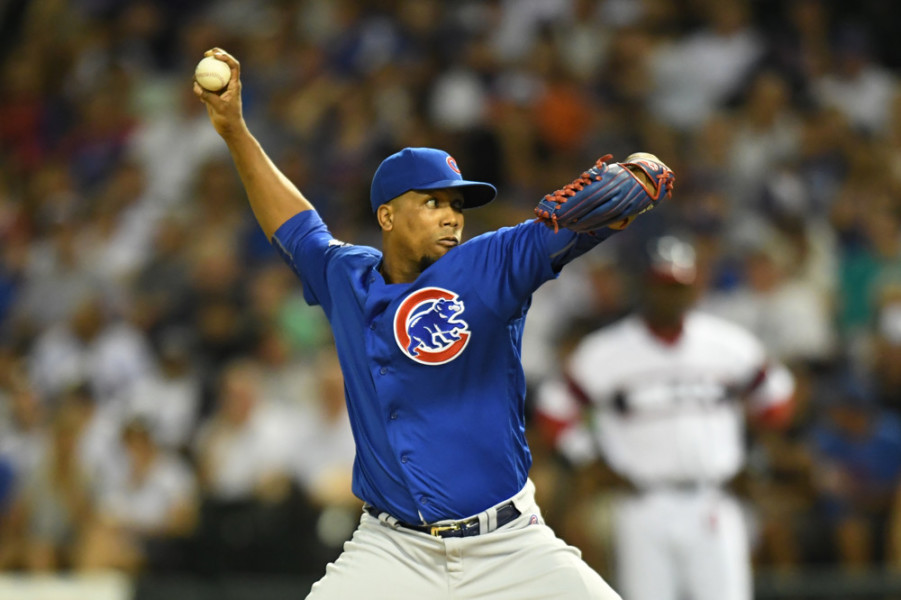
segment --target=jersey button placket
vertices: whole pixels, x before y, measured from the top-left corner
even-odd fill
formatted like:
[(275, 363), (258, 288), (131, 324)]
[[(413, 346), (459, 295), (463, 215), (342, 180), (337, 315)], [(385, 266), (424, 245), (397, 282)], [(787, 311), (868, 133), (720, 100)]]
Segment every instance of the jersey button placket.
[(383, 366), (379, 369), (379, 373), (382, 375), (386, 375), (388, 372), (388, 368)]

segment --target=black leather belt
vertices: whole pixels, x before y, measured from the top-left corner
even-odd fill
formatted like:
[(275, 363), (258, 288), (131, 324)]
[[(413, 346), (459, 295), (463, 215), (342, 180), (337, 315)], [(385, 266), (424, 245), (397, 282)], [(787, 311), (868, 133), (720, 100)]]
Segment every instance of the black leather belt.
[[(481, 531), (479, 517), (471, 517), (467, 519), (431, 525), (422, 525), (412, 524), (396, 521), (396, 525), (409, 529), (425, 533), (434, 536), (443, 538), (476, 536), (486, 532)], [(496, 528), (500, 528), (520, 516), (520, 512), (511, 501), (501, 506), (496, 509)], [(386, 512), (367, 504), (364, 509), (373, 517), (378, 518)]]

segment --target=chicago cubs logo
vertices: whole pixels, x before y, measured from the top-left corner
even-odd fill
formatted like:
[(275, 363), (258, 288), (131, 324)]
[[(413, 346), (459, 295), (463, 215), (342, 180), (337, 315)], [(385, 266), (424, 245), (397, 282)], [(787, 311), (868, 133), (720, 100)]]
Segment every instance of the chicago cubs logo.
[(465, 308), (463, 301), (454, 293), (441, 288), (429, 287), (417, 291), (406, 298), (397, 309), (394, 319), (394, 327), (395, 339), (401, 351), (416, 362), (429, 365), (438, 365), (446, 363), (457, 357), (467, 345), (471, 334), (467, 323), (459, 318)]
[(462, 174), (455, 160), (452, 156), (447, 156), (446, 161), (448, 165), (452, 170), (458, 174)]

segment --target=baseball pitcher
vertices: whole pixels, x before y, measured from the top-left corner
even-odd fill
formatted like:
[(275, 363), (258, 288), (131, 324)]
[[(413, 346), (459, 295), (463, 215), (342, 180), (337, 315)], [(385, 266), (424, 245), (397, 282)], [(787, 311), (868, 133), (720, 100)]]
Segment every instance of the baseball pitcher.
[(358, 528), (310, 594), (309, 599), (541, 599), (554, 598), (613, 600), (620, 597), (582, 560), (579, 551), (565, 544), (545, 525), (528, 476), (532, 458), (524, 434), (525, 381), (520, 361), (522, 326), (534, 290), (572, 260), (585, 253), (670, 192), (673, 173), (652, 159), (633, 167), (600, 161), (575, 181), (540, 201), (538, 219), (462, 241), (465, 211), (491, 201), (497, 192), (491, 184), (464, 180), (454, 158), (437, 149), (406, 148), (382, 161), (371, 182), (371, 208), (382, 232), (382, 251), (335, 240), (308, 200), (276, 168), (244, 124), (241, 107), (240, 63), (217, 48), (206, 53), (230, 65), (231, 78), (221, 95), (203, 90), (195, 81), (194, 92), (207, 108), (212, 124), (228, 146), (260, 226), (302, 282), (306, 301), (321, 306), (330, 321), (345, 380), (346, 398), (357, 450), (353, 473), (353, 492), (366, 503)]

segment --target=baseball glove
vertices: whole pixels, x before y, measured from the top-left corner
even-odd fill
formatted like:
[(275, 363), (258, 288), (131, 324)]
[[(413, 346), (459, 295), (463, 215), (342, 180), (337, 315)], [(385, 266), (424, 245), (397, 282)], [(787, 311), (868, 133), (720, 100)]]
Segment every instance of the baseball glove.
[(579, 233), (589, 233), (603, 228), (624, 229), (636, 216), (653, 208), (662, 198), (671, 196), (674, 182), (674, 173), (654, 155), (645, 153), (636, 153), (629, 156), (625, 163), (607, 163), (613, 155), (606, 155), (597, 160), (596, 164), (571, 183), (543, 198), (534, 210), (539, 220), (553, 226), (556, 233), (561, 226)]

